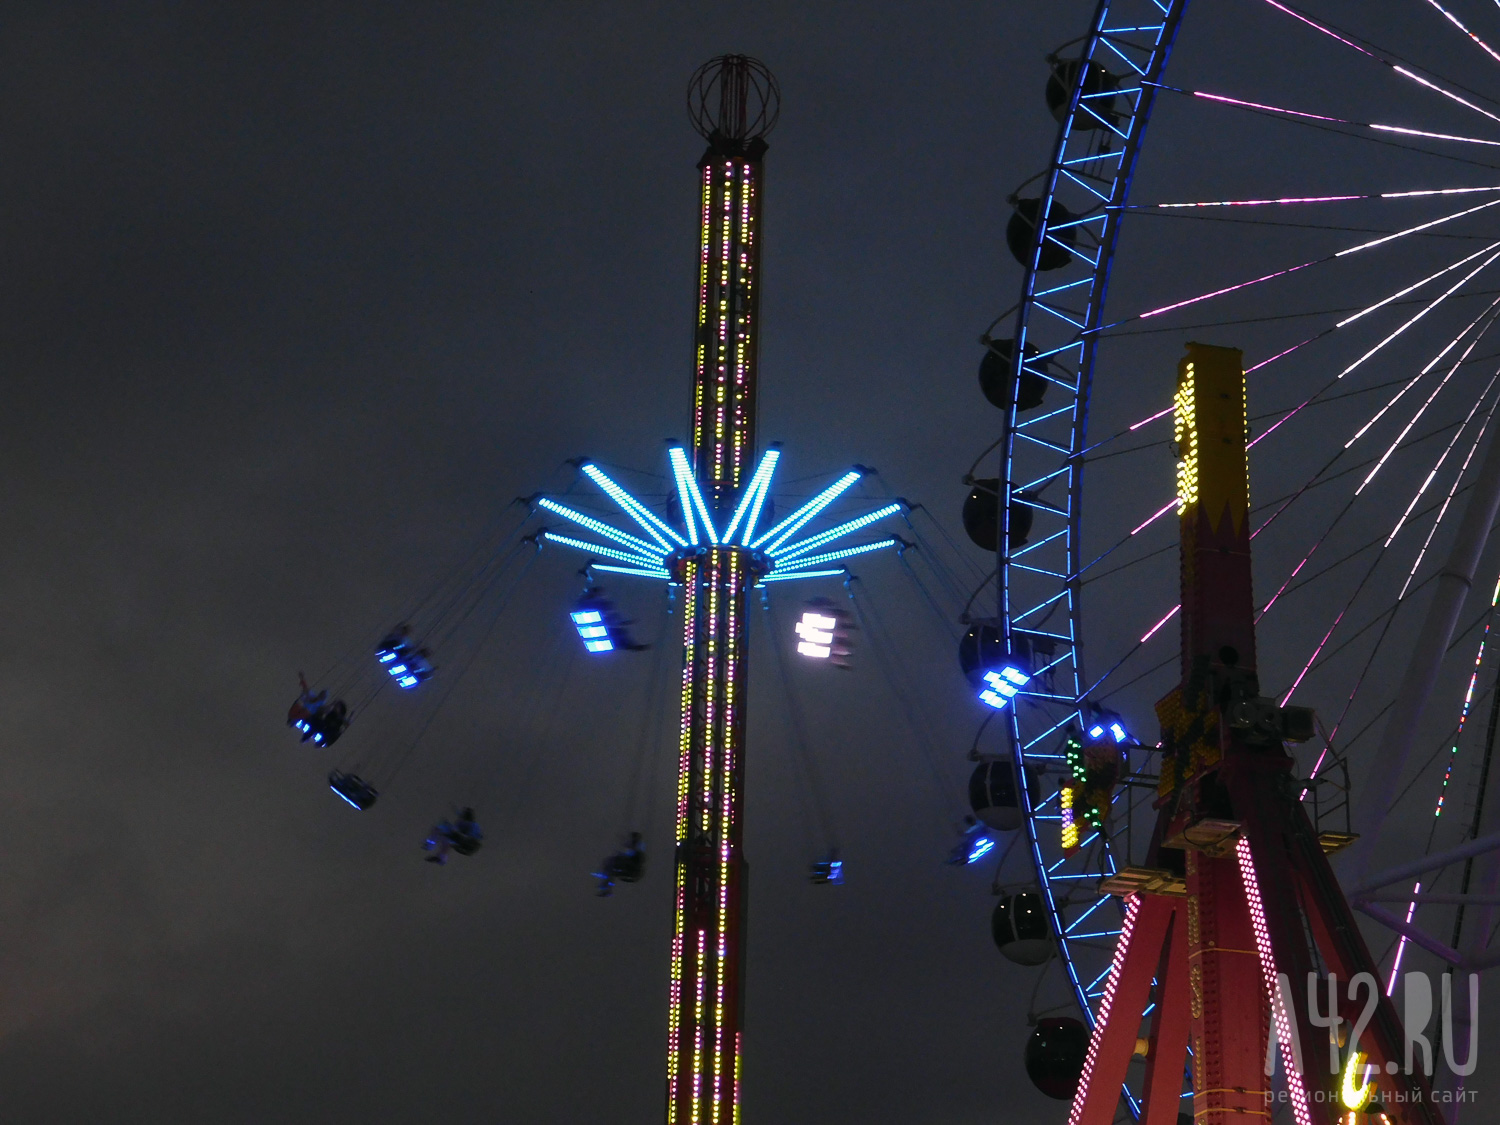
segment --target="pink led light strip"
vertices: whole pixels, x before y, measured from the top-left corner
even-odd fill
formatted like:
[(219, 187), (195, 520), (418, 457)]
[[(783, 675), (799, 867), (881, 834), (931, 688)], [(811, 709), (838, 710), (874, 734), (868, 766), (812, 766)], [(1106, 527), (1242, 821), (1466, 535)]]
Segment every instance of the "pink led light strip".
[(1142, 907), (1141, 895), (1131, 895), (1128, 899), (1120, 936), (1114, 952), (1104, 993), (1100, 1003), (1097, 1016), (1080, 1079), (1070, 1110), (1068, 1125), (1078, 1125), (1097, 1062), (1099, 1045), (1102, 1040), (1130, 944), (1133, 931)]
[(1291, 1013), (1287, 1012), (1279, 986), (1278, 974), (1251, 850), (1247, 839), (1241, 835), (1236, 844), (1236, 852), (1249, 906), (1265, 989), (1276, 1023), (1293, 1113), (1298, 1125), (1313, 1125), (1307, 1092), (1301, 1076), (1298, 1072), (1292, 1046), (1295, 1041), (1292, 1034)]

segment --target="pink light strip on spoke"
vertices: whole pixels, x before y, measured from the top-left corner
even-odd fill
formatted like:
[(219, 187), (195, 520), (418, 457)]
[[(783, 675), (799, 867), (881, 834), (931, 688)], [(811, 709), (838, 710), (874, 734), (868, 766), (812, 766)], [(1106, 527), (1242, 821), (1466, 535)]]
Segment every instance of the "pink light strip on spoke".
[(1290, 267), (1256, 278), (1139, 314), (1136, 319), (1145, 319), (1185, 307), (1302, 270), (1306, 268), (1375, 247), (1405, 236), (1418, 233), (1500, 204), (1500, 200), (1494, 200), (1487, 203), (1451, 214), (1338, 251), (1333, 254)]
[(1179, 604), (1170, 611), (1142, 637), (1139, 643), (1145, 643), (1161, 629), (1174, 617), (1181, 611), (1181, 605)]
[[(1386, 991), (1387, 997), (1393, 996), (1404, 954), (1409, 938), (1403, 933), (1399, 940), (1396, 953)], [(1410, 903), (1405, 920), (1407, 926), (1411, 926), (1417, 906), (1416, 895), (1420, 893), (1421, 882), (1417, 881), (1413, 889), (1413, 898)]]
[(1143, 530), (1148, 526), (1177, 507), (1179, 500), (1174, 497), (1168, 504), (1150, 517), (1129, 533), (1131, 537)]
[(1340, 612), (1298, 676), (1281, 700), (1280, 706), (1285, 707), (1287, 702), (1310, 670), (1319, 655), (1341, 622), (1349, 607), (1347, 606)]
[[(1302, 347), (1326, 334), (1326, 330), (1308, 338), (1252, 366), (1244, 370), (1247, 375)], [(1251, 441), (1247, 447), (1251, 447), (1278, 426), (1281, 422), (1277, 422), (1269, 429)]]
[(1500, 55), (1474, 33), (1467, 28), (1460, 20), (1435, 0), (1427, 0), (1428, 4), (1439, 12), (1450, 22), (1496, 61), (1500, 63)]
[(1310, 26), (1316, 30), (1372, 58), (1379, 58), (1370, 51), (1343, 37), (1328, 28), (1275, 0), (1265, 0), (1271, 6)]
[(1361, 123), (1345, 119), (1289, 109), (1281, 107), (1197, 91), (1190, 91), (1193, 96), (1207, 100), (1247, 108), (1262, 110), (1295, 117), (1342, 124), (1356, 125)]
[(1220, 296), (1298, 271), (1331, 259), (1331, 258), (1316, 259), (1244, 282), (1140, 314), (1139, 319), (1145, 319)]
[(1129, 432), (1137, 430), (1154, 421), (1164, 417), (1172, 413), (1175, 407), (1170, 405), (1168, 407), (1136, 423), (1128, 428)]

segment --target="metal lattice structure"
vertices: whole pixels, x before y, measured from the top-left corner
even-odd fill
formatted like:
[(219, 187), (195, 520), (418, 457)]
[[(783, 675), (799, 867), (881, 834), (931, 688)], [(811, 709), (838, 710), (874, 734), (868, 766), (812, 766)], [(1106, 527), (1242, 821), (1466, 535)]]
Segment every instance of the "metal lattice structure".
[[(1037, 654), (1038, 681), (1022, 691), (1007, 720), (1017, 766), (1063, 762), (1058, 745), (1065, 727), (1085, 721), (1081, 709), (1089, 690), (1080, 645), (1078, 591), (1081, 576), (1082, 456), (1087, 447), (1088, 406), (1096, 346), (1119, 225), (1160, 76), (1172, 47), (1187, 0), (1106, 0), (1100, 4), (1079, 57), (1129, 77), (1104, 91), (1089, 92), (1081, 79), (1072, 85), (1052, 161), (1043, 178), (1040, 209), (1014, 323), (1011, 407), (1005, 419), (1000, 474), (1002, 533), (999, 540), (999, 619), (1008, 649), (1027, 647)], [(1096, 888), (1098, 878), (1117, 868), (1110, 840), (1088, 836), (1073, 854), (1063, 853), (1055, 827), (1061, 816), (1057, 794), (1034, 794), (1021, 784), (1030, 849), (1071, 990), (1089, 1026), (1102, 997), (1121, 918), (1116, 904)], [(1017, 407), (1023, 380), (1045, 379), (1051, 399), (1046, 409), (1024, 416)], [(1030, 543), (1013, 551), (1009, 547), (1014, 503), (1033, 509)], [(1068, 249), (1068, 265), (1053, 271), (1039, 267), (1051, 247)]]

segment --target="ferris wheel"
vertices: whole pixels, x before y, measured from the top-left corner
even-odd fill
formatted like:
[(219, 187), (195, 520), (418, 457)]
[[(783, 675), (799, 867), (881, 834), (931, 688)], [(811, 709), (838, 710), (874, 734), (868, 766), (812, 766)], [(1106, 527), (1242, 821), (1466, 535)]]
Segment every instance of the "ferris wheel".
[[(1250, 500), (1260, 684), (1282, 707), (1312, 710), (1296, 762), (1302, 798), (1330, 854), (1350, 846), (1343, 879), (1361, 884), (1360, 910), (1393, 929), (1370, 932), (1391, 990), (1401, 966), (1484, 968), (1496, 889), (1471, 841), (1491, 831), (1484, 800), (1497, 724), (1496, 558), (1483, 550), (1494, 517), (1500, 401), (1500, 71), (1500, 12), (1476, 3), (1459, 12), (1432, 0), (1300, 8), (1273, 0), (1102, 0), (1086, 34), (1050, 57), (1044, 100), (1060, 126), (1050, 164), (1011, 195), (1006, 244), (1024, 270), (1020, 300), (987, 327), (979, 382), (1000, 415), (998, 440), (971, 469), (964, 523), (976, 543), (997, 553), (994, 589), (975, 598), (966, 665), (1014, 675), (978, 741), (971, 798), (977, 815), (1014, 838), (997, 880), (996, 942), (1013, 962), (1043, 965), (1031, 1004), (1033, 1077), (1048, 1094), (1068, 1098), (1107, 985), (1128, 889), (1139, 884), (1163, 767), (1156, 705), (1180, 677), (1177, 512), (1185, 433), (1172, 395), (1188, 341), (1240, 349), (1248, 385)], [(1400, 884), (1372, 884), (1397, 841), (1413, 872)], [(1120, 1107), (1139, 1114), (1140, 1068), (1132, 1068)], [(1108, 763), (1103, 793), (1086, 791), (1087, 761)]]

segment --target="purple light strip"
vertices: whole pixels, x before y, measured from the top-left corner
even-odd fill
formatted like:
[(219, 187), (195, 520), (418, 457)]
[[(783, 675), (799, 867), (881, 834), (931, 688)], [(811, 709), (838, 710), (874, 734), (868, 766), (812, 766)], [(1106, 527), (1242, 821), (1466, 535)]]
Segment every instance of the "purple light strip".
[[(1393, 996), (1403, 956), (1409, 940), (1407, 935), (1403, 933), (1399, 940), (1397, 949), (1386, 991), (1387, 997)], [(1412, 924), (1417, 904), (1415, 896), (1410, 903), (1405, 920), (1407, 927)], [(1417, 881), (1413, 889), (1413, 896), (1420, 894), (1421, 882)]]
[(1145, 319), (1220, 296), (1307, 268), (1325, 261), (1331, 260), (1331, 257), (1313, 260), (1296, 266), (1280, 270), (1251, 280), (1233, 285), (1192, 298), (1140, 314), (1138, 319)]
[(1132, 425), (1127, 429), (1131, 432), (1137, 430), (1154, 421), (1167, 416), (1171, 414), (1175, 407), (1170, 404), (1168, 407)]
[(1330, 29), (1275, 0), (1265, 0), (1268, 4), (1299, 21), (1369, 57), (1379, 60), (1379, 56), (1351, 41), (1339, 35)]
[(1175, 497), (1162, 508), (1143, 522), (1128, 534), (1132, 537), (1175, 508), (1179, 503), (1178, 499)]
[(1182, 606), (1179, 604), (1171, 610), (1155, 625), (1142, 637), (1139, 643), (1143, 644), (1153, 636), (1180, 612)]
[(1241, 107), (1266, 111), (1294, 117), (1350, 125), (1358, 125), (1362, 123), (1346, 119), (1300, 111), (1224, 96), (1194, 90), (1189, 92), (1195, 97)]

